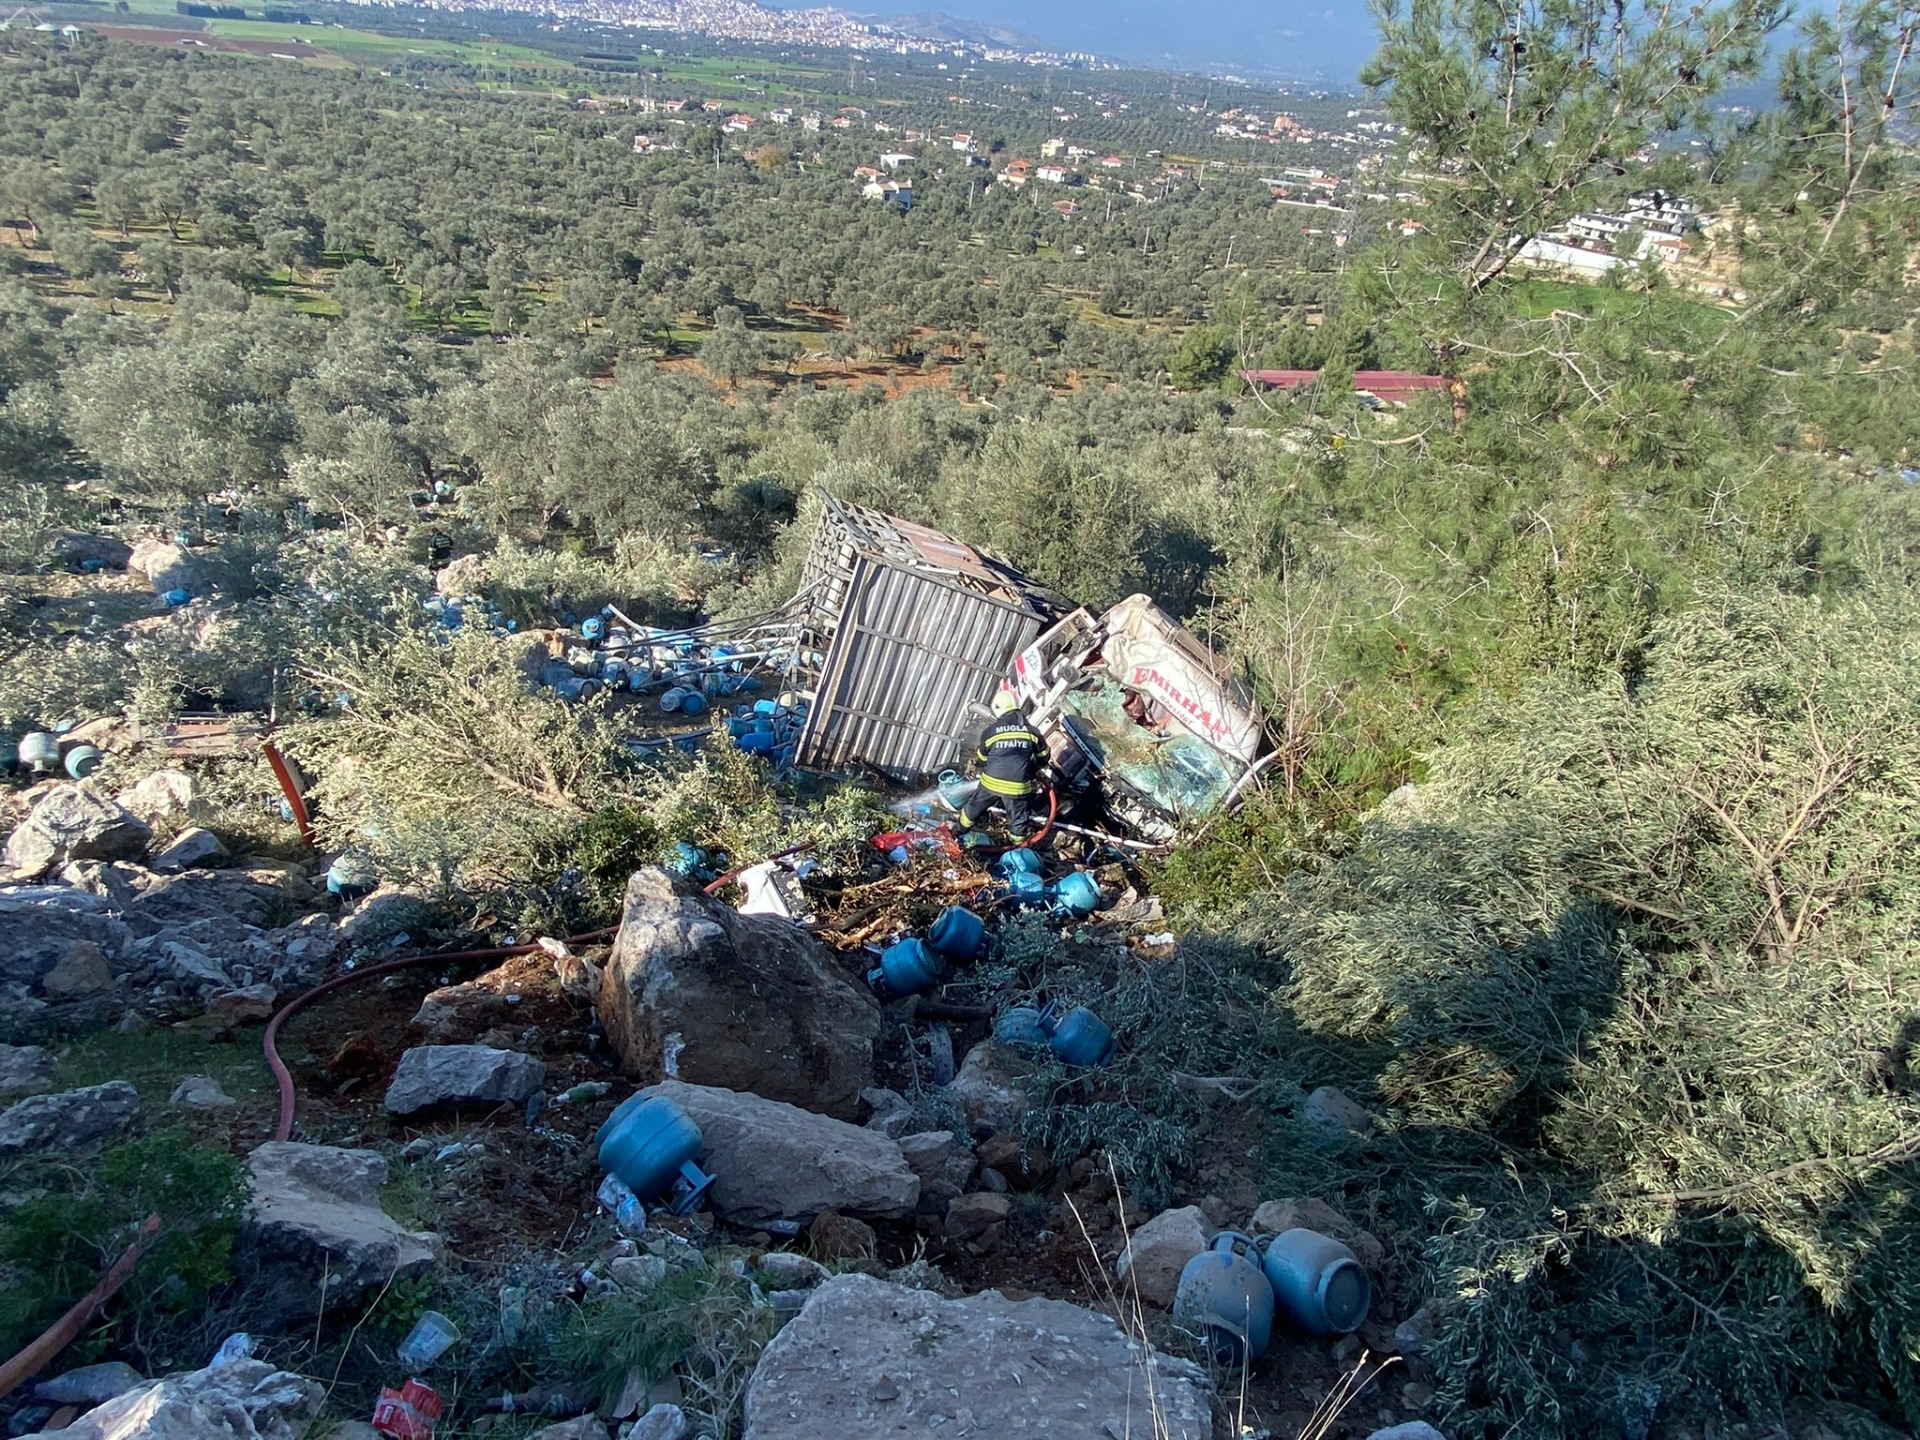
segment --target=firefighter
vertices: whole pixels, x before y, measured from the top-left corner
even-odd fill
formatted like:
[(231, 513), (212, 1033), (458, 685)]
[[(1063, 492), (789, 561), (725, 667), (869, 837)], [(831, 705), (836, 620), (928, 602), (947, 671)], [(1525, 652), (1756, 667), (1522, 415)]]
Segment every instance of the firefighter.
[(1004, 687), (996, 693), (992, 706), (995, 718), (982, 730), (976, 759), (979, 766), (978, 789), (960, 811), (960, 829), (971, 832), (995, 805), (1004, 810), (1009, 834), (1017, 839), (1027, 831), (1032, 816), (1028, 798), (1037, 790), (1037, 777), (1048, 756), (1044, 741), (1026, 715), (1016, 695)]

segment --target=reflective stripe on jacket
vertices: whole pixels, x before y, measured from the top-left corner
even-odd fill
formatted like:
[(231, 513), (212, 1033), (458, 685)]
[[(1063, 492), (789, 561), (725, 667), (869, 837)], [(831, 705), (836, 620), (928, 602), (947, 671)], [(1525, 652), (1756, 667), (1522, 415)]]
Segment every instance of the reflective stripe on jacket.
[(998, 718), (982, 731), (977, 757), (982, 767), (980, 778), (981, 786), (991, 793), (1002, 795), (1024, 795), (1032, 792), (1035, 773), (1046, 753), (1043, 740), (1022, 711), (1016, 710)]

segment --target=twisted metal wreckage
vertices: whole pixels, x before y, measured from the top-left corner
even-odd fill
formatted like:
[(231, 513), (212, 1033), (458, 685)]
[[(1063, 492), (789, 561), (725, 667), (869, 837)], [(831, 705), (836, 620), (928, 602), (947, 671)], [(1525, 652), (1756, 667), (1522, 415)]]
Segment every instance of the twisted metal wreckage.
[[(1098, 617), (956, 539), (874, 510), (827, 497), (795, 595), (776, 611), (750, 619), (664, 632), (622, 622), (606, 637), (629, 682), (731, 694), (721, 676), (757, 667), (778, 676), (780, 698), (744, 704), (724, 722), (744, 746), (817, 773), (869, 773), (897, 785), (911, 785), (966, 762), (995, 689), (1011, 683), (1048, 743), (1062, 817), (1113, 823), (1156, 845), (1233, 807), (1270, 761), (1262, 712), (1246, 686), (1145, 596), (1133, 595)], [(709, 730), (636, 741), (645, 746), (695, 742)]]

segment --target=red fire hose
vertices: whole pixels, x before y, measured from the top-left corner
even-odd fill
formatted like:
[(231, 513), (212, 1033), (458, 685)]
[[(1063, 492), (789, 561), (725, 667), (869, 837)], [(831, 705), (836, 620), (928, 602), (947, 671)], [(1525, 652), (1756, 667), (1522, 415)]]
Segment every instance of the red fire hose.
[[(279, 1089), (279, 1114), (274, 1139), (283, 1141), (290, 1138), (297, 1103), (292, 1076), (278, 1053), (276, 1042), (283, 1024), (308, 1005), (336, 991), (371, 978), (423, 965), (509, 958), (541, 949), (537, 943), (454, 952), (433, 952), (396, 959), (346, 973), (310, 989), (287, 1003), (271, 1018), (262, 1038), (262, 1050)], [(606, 938), (615, 933), (618, 927), (608, 927), (565, 938), (568, 945)]]
[(133, 1272), (144, 1252), (163, 1228), (161, 1217), (155, 1213), (145, 1221), (134, 1240), (95, 1286), (37, 1338), (0, 1366), (0, 1395), (6, 1394), (41, 1369), (74, 1340), (99, 1309), (121, 1288)]

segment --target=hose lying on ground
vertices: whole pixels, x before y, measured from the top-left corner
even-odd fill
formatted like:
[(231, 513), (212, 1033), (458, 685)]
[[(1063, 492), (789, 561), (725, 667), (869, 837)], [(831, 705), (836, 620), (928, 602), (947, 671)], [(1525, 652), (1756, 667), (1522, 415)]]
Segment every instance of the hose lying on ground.
[[(262, 1051), (278, 1085), (279, 1112), (274, 1139), (282, 1141), (290, 1139), (297, 1102), (292, 1076), (277, 1050), (277, 1038), (286, 1021), (315, 1001), (358, 982), (407, 969), (427, 965), (510, 958), (542, 949), (536, 942), (522, 945), (451, 952), (431, 952), (392, 960), (342, 974), (307, 991), (287, 1003), (270, 1019), (262, 1039)], [(618, 927), (607, 927), (565, 938), (568, 945), (598, 940), (615, 934)]]

